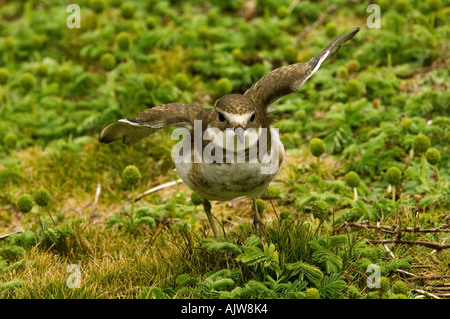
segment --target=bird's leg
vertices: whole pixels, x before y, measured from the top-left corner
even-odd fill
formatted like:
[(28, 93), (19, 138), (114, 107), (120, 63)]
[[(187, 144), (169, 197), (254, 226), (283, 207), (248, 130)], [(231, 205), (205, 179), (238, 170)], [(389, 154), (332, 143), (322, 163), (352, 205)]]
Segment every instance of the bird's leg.
[(256, 198), (253, 198), (252, 201), (253, 201), (254, 219), (254, 225), (256, 230), (256, 234), (259, 235), (260, 231), (260, 227), (262, 224), (262, 222), (260, 218), (257, 205)]
[(218, 238), (218, 235), (216, 227), (214, 222), (212, 213), (211, 212), (211, 207), (212, 207), (210, 203), (207, 199), (203, 199), (203, 206), (209, 222), (210, 224), (215, 237)]

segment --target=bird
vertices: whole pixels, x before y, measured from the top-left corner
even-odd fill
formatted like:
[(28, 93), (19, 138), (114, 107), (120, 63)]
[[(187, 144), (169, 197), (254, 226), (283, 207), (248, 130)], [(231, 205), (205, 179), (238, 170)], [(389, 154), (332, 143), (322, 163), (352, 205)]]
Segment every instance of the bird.
[(136, 118), (119, 119), (103, 128), (99, 136), (99, 143), (110, 143), (119, 139), (126, 145), (130, 145), (150, 136), (162, 129), (173, 126), (183, 130), (185, 146), (182, 159), (172, 155), (177, 173), (187, 186), (203, 198), (203, 206), (214, 236), (219, 236), (211, 210), (211, 201), (228, 201), (239, 197), (251, 199), (253, 203), (253, 223), (258, 234), (262, 223), (258, 212), (257, 197), (262, 195), (281, 170), (285, 157), (285, 152), (278, 130), (272, 126), (271, 105), (280, 98), (299, 90), (308, 79), (321, 67), (322, 63), (334, 56), (345, 42), (353, 38), (360, 30), (356, 27), (336, 38), (323, 50), (307, 62), (291, 64), (277, 68), (267, 73), (242, 94), (230, 93), (217, 99), (212, 108), (206, 108), (198, 103), (168, 103), (142, 111)]

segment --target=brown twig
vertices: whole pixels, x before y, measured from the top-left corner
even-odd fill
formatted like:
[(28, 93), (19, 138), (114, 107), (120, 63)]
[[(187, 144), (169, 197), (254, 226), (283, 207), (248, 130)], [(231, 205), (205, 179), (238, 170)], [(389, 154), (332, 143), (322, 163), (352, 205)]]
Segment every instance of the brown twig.
[(382, 243), (380, 244), (389, 243), (397, 243), (401, 244), (418, 245), (422, 245), (427, 247), (434, 248), (437, 250), (447, 249), (450, 248), (450, 244), (441, 244), (423, 241), (403, 240), (375, 240), (365, 239), (368, 241), (372, 243)]
[[(392, 226), (374, 225), (358, 223), (350, 222), (346, 222), (341, 226), (346, 226), (357, 227), (366, 229), (366, 230), (370, 228), (375, 229), (377, 229), (385, 233), (394, 234), (398, 234), (398, 231), (397, 226)], [(433, 228), (424, 229), (422, 228), (406, 227), (401, 229), (401, 232), (419, 232), (423, 233), (444, 232), (450, 232), (450, 230), (447, 225), (442, 225), (444, 226)]]
[(3, 239), (9, 237), (10, 235), (22, 233), (24, 232), (23, 230), (19, 230), (8, 234), (2, 235), (1, 234), (0, 239)]
[(143, 193), (140, 194), (135, 197), (135, 202), (139, 201), (139, 200), (148, 195), (159, 190), (173, 186), (183, 182), (181, 179), (160, 185), (159, 185), (148, 190)]
[(416, 280), (423, 279), (428, 280), (441, 279), (450, 278), (450, 275), (424, 275), (422, 276), (417, 276), (409, 278), (406, 278), (406, 280)]
[(295, 45), (298, 46), (299, 42), (313, 29), (324, 22), (324, 21), (330, 13), (337, 9), (337, 5), (333, 4), (326, 9), (311, 25), (304, 27), (300, 34), (297, 37)]
[(101, 191), (101, 185), (99, 182), (97, 185), (94, 201), (93, 204), (91, 211), (91, 216), (94, 213), (97, 208), (97, 206), (99, 198)]
[(424, 295), (431, 297), (435, 299), (441, 299), (440, 297), (436, 296), (436, 295), (423, 290), (417, 289), (412, 290), (414, 291)]

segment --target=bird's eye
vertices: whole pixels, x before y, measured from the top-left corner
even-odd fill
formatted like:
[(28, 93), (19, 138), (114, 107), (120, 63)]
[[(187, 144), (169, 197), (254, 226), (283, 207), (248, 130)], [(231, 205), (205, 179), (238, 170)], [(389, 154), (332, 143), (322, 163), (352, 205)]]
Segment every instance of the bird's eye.
[(255, 118), (255, 114), (254, 112), (250, 119), (250, 122), (254, 122)]
[(224, 122), (225, 120), (225, 119), (224, 115), (220, 112), (218, 113), (219, 115), (219, 120), (220, 122)]

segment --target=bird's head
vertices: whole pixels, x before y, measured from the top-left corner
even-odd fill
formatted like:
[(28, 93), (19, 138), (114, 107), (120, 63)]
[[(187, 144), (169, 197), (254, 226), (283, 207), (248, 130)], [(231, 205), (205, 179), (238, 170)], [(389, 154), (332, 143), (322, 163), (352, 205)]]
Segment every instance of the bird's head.
[(211, 113), (210, 114), (208, 128), (216, 128), (223, 132), (227, 132), (225, 139), (236, 139), (241, 144), (245, 144), (246, 148), (250, 147), (248, 143), (252, 144), (252, 138), (258, 140), (258, 129), (262, 127), (267, 127), (268, 117), (263, 112), (250, 98), (244, 95), (236, 94), (230, 94), (222, 97), (217, 100)]

